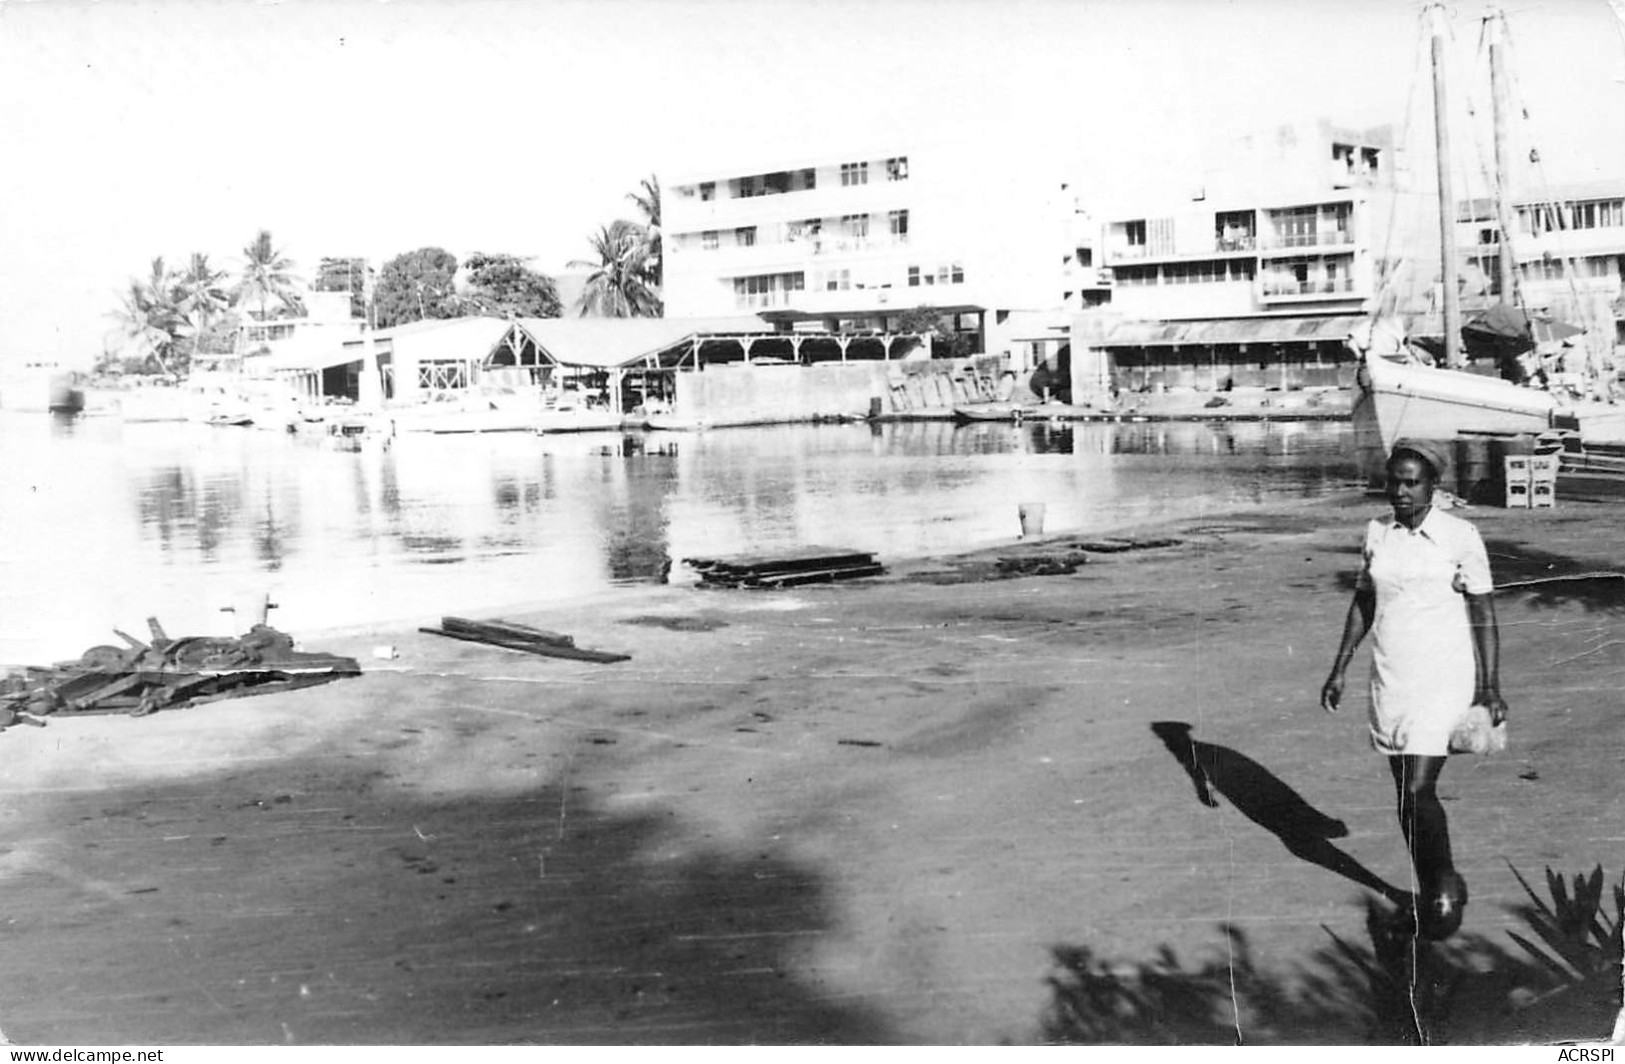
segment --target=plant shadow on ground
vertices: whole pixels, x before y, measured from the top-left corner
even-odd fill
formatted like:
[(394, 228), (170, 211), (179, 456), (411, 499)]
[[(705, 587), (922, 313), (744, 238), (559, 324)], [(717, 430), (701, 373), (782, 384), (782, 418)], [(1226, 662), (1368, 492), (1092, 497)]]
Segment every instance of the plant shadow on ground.
[[(1490, 539), (1485, 542), (1500, 599), (1507, 600), (1515, 598), (1537, 609), (1578, 606), (1589, 612), (1612, 614), (1625, 613), (1625, 573), (1602, 569), (1595, 564), (1569, 556), (1532, 548), (1518, 541)], [(1339, 588), (1352, 594), (1359, 570), (1341, 571), (1337, 577)]]
[[(1048, 1042), (1099, 1044), (1435, 1044), (1455, 1042), (1492, 1044), (1605, 1036), (1618, 1005), (1625, 882), (1606, 893), (1601, 867), (1570, 882), (1547, 868), (1545, 897), (1513, 869), (1529, 900), (1509, 909), (1526, 930), (1509, 933), (1514, 949), (1477, 934), (1461, 934), (1443, 943), (1415, 937), (1414, 916), (1395, 904), (1364, 894), (1366, 942), (1354, 943), (1324, 928), (1329, 942), (1306, 958), (1275, 969), (1259, 963), (1243, 927), (1220, 924), (1225, 946), (1210, 959), (1187, 964), (1165, 945), (1151, 961), (1112, 961), (1081, 945), (1061, 944), (1051, 947), (1050, 997), (1041, 1019), (1041, 1036)], [(1160, 721), (1152, 727), (1190, 774), (1205, 805), (1227, 775), (1231, 782), (1220, 792), (1304, 859), (1324, 864), (1319, 845), (1338, 823), (1315, 810), (1267, 771), (1233, 751), (1191, 739), (1188, 725)], [(1270, 801), (1282, 802), (1285, 814), (1263, 809)]]
[(517, 794), (420, 796), (386, 781), (389, 771), (331, 760), (284, 759), (269, 767), (181, 783), (88, 792), (52, 801), (52, 852), (70, 855), (49, 865), (90, 883), (140, 884), (104, 897), (64, 892), (61, 874), (11, 884), (15, 915), (0, 962), (12, 1037), (169, 1044), (878, 1044), (896, 1039), (875, 1010), (819, 993), (803, 973), (806, 951), (835, 927), (826, 887), (818, 873), (777, 853), (699, 841), (659, 804), (606, 808), (587, 788), (551, 781)]
[(1259, 763), (1230, 748), (1194, 739), (1189, 723), (1159, 720), (1150, 727), (1188, 774), (1195, 787), (1198, 800), (1210, 809), (1218, 807), (1215, 791), (1250, 820), (1277, 836), (1293, 855), (1342, 876), (1394, 903), (1403, 900), (1407, 893), (1381, 879), (1329, 841), (1349, 834), (1344, 824), (1314, 808), (1303, 797)]

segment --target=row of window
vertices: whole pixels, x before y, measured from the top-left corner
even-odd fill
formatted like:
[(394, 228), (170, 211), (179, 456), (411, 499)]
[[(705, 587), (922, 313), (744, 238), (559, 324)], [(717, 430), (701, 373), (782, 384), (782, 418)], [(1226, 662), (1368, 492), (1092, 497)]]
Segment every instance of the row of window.
[[(1584, 256), (1570, 260), (1559, 258), (1533, 261), (1522, 264), (1520, 268), (1523, 276), (1531, 280), (1559, 280), (1569, 278), (1606, 278), (1617, 277), (1625, 279), (1625, 255)], [(1493, 259), (1484, 259), (1487, 265), (1493, 269)]]
[[(841, 185), (845, 187), (850, 186), (864, 185), (868, 183), (869, 165), (868, 161), (841, 163), (840, 172)], [(908, 160), (906, 156), (888, 158), (883, 164), (887, 181), (905, 180), (908, 176)]]
[(1518, 208), (1518, 222), (1520, 230), (1525, 234), (1536, 235), (1561, 230), (1576, 230), (1625, 226), (1625, 200), (1614, 200), (1566, 203), (1559, 205), (1545, 205)]
[[(797, 191), (809, 191), (817, 189), (817, 171), (812, 167), (793, 171), (778, 171), (733, 179), (727, 181), (730, 198), (751, 198)], [(869, 162), (840, 163), (840, 183), (844, 187), (868, 184)], [(883, 161), (887, 181), (905, 180), (908, 176), (908, 160), (906, 156), (897, 156)], [(715, 201), (717, 193), (717, 181), (708, 181), (697, 184), (698, 198), (704, 202)], [(694, 193), (694, 189), (684, 188), (679, 193), (691, 197)]]
[[(1268, 210), (1265, 215), (1278, 246), (1309, 246), (1319, 243), (1342, 243), (1351, 241), (1352, 203), (1339, 202), (1331, 204)], [(1256, 232), (1256, 222), (1253, 210), (1215, 212), (1214, 231), (1218, 250), (1240, 250), (1252, 247)], [(1162, 236), (1159, 244), (1172, 248), (1173, 219), (1135, 219), (1119, 223), (1125, 247), (1132, 249), (1146, 248), (1152, 235)]]
[[(743, 308), (782, 306), (791, 294), (805, 291), (809, 288), (805, 272), (797, 272), (735, 277), (733, 283), (736, 305)], [(962, 264), (956, 262), (929, 268), (910, 266), (907, 272), (909, 287), (964, 284), (964, 272)], [(849, 267), (815, 272), (811, 279), (810, 290), (832, 292), (877, 286), (860, 283), (854, 285)]]
[(1216, 283), (1252, 280), (1255, 276), (1255, 261), (1236, 258), (1236, 260), (1210, 260), (1152, 265), (1128, 265), (1115, 267), (1112, 271), (1114, 283), (1119, 286), (1144, 286)]
[[(781, 241), (788, 242), (807, 240), (817, 241), (823, 236), (824, 219), (808, 219), (802, 221), (787, 223), (781, 231)], [(871, 216), (867, 214), (841, 215), (838, 224), (838, 237), (851, 240), (865, 240), (869, 237)], [(909, 211), (904, 209), (889, 211), (887, 217), (889, 234), (897, 243), (906, 238), (909, 232)], [(757, 244), (757, 226), (747, 226), (733, 229), (733, 246), (750, 247)], [(714, 229), (700, 233), (701, 250), (717, 250), (721, 245), (721, 232)]]
[(907, 272), (908, 286), (912, 287), (957, 284), (964, 284), (964, 271), (961, 262), (939, 265), (933, 270), (910, 265)]

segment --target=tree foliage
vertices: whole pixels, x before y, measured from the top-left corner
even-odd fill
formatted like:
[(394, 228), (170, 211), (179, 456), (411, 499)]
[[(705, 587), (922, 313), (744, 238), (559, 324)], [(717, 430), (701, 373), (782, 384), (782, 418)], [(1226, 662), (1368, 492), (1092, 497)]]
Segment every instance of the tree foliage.
[(622, 317), (659, 317), (664, 308), (654, 285), (648, 260), (649, 246), (644, 227), (623, 219), (602, 227), (589, 240), (598, 260), (574, 260), (570, 267), (590, 269), (579, 307), (581, 316)]
[(224, 270), (215, 268), (209, 261), (208, 254), (193, 252), (186, 270), (179, 279), (180, 308), (191, 326), (189, 359), (194, 354), (225, 354), (231, 352), (236, 331), (236, 316), (230, 313), (230, 302), (226, 286), (230, 275)]
[(465, 265), (468, 287), (463, 294), (465, 312), (500, 317), (559, 317), (562, 309), (555, 283), (552, 279), (529, 268), (523, 258), (509, 254), (474, 252)]
[(191, 335), (193, 330), (181, 281), (167, 266), (161, 255), (151, 260), (149, 276), (145, 279), (131, 278), (127, 289), (120, 295), (120, 307), (113, 313), (118, 325), (117, 333), (125, 350), (134, 350), (134, 359), (164, 373), (184, 372), (187, 353), (181, 342)]
[(643, 214), (644, 253), (649, 283), (657, 289), (663, 284), (663, 268), (660, 187), (657, 175), (652, 174), (640, 181), (639, 189), (626, 195)]
[(369, 267), (366, 259), (357, 257), (323, 257), (319, 263), (316, 277), (312, 285), (313, 290), (323, 292), (348, 292), (351, 298), (350, 305), (351, 317), (364, 318), (366, 314), (366, 280)]
[(270, 304), (274, 301), (281, 311), (295, 315), (303, 314), (303, 308), (298, 297), (298, 283), (293, 273), (293, 262), (274, 246), (269, 230), (260, 230), (253, 241), (242, 250), (244, 265), (238, 282), (231, 292), (235, 304), (252, 306), (258, 310), (258, 316), (262, 321), (271, 314)]
[(974, 353), (975, 345), (972, 338), (954, 329), (951, 318), (947, 313), (937, 308), (922, 305), (898, 314), (894, 328), (898, 333), (919, 333), (931, 336), (933, 357), (965, 357)]
[(413, 321), (455, 318), (464, 314), (462, 303), (455, 289), (455, 276), (459, 265), (455, 256), (440, 247), (425, 247), (397, 256), (385, 263), (379, 274), (374, 295), (375, 324), (382, 329)]

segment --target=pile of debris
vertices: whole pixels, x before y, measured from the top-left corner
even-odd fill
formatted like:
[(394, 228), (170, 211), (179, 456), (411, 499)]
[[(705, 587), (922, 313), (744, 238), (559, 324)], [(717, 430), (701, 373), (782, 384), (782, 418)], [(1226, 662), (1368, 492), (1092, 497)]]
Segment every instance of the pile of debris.
[(139, 717), (162, 709), (221, 699), (309, 686), (362, 672), (355, 659), (328, 654), (297, 651), (290, 636), (261, 623), (240, 637), (168, 637), (156, 618), (149, 618), (150, 644), (115, 630), (127, 647), (97, 646), (86, 650), (79, 660), (60, 662), (48, 667), (30, 666), (21, 674), (0, 678), (0, 726), (16, 722), (36, 724), (51, 714), (127, 713)]
[(702, 587), (773, 589), (873, 576), (884, 573), (884, 567), (876, 561), (873, 553), (846, 549), (809, 546), (793, 552), (773, 555), (738, 556), (726, 558), (687, 558), (682, 561), (700, 574)]

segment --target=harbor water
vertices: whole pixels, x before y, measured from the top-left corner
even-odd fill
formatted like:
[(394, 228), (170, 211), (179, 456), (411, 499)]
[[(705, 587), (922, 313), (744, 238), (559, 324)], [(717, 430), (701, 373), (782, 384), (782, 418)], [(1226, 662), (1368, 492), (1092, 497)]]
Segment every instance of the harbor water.
[(268, 593), (272, 624), (304, 639), (324, 632), (431, 622), (440, 616), (587, 600), (628, 582), (695, 582), (681, 559), (812, 545), (848, 547), (895, 558), (1016, 539), (1021, 533), (1018, 505), (1043, 503), (1046, 531), (1102, 532), (1151, 520), (1275, 504), (1358, 487), (1347, 423), (950, 424), (941, 422), (781, 426), (684, 433), (405, 435), (346, 453), (301, 437), (260, 430), (175, 423), (125, 424), (116, 419), (0, 412), (0, 664), (42, 663), (76, 656), (91, 644), (118, 643), (113, 628), (141, 636), (153, 615), (173, 634), (230, 634), (243, 604)]

